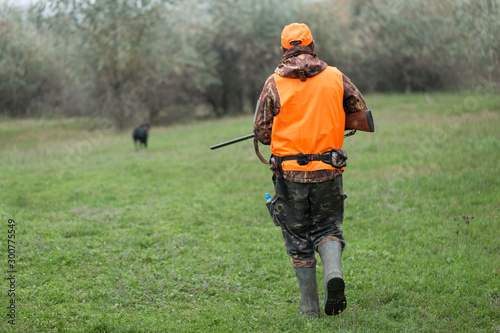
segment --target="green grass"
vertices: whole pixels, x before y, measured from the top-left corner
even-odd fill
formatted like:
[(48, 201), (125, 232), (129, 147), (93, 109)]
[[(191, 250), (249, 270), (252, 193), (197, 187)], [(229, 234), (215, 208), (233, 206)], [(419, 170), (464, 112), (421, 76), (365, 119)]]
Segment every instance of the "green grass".
[[(272, 223), (264, 204), (264, 192), (272, 192), (270, 172), (254, 155), (251, 141), (210, 152), (209, 145), (251, 133), (252, 117), (223, 120), (151, 129), (149, 149), (134, 152), (130, 132), (117, 134), (98, 121), (68, 120), (0, 120), (0, 210), (2, 247), (7, 248), (7, 219), (16, 219), (16, 328), (7, 323), (8, 281), (0, 283), (0, 330), (6, 332), (443, 332), (500, 332), (500, 169), (500, 96), (481, 93), (474, 95), (441, 94), (421, 95), (371, 95), (366, 98), (376, 120), (376, 133), (360, 133), (346, 140), (344, 148), (350, 154), (343, 184), (348, 197), (343, 228), (347, 243), (342, 259), (348, 299), (348, 310), (339, 316), (308, 319), (298, 314), (299, 293), (293, 270), (285, 252), (280, 230)], [(8, 257), (4, 251), (0, 263), (5, 269)], [(321, 265), (318, 266), (318, 285), (322, 285)]]

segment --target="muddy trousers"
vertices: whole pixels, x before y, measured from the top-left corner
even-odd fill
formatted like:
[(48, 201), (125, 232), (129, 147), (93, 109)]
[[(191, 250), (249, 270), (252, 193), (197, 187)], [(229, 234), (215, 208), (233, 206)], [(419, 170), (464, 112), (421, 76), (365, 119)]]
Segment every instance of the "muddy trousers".
[[(345, 241), (340, 227), (343, 221), (344, 213), (344, 201), (346, 197), (342, 184), (342, 174), (331, 180), (315, 183), (297, 183), (284, 180), (284, 182), (277, 182), (275, 176), (273, 179), (276, 195), (272, 198), (270, 210), (275, 224), (281, 227), (287, 253), (294, 261), (309, 261), (314, 260), (317, 249), (319, 243), (326, 238), (339, 241), (344, 249)], [(288, 199), (285, 199), (280, 183), (285, 185)]]
[[(343, 221), (345, 195), (342, 184), (342, 174), (335, 178), (329, 181), (314, 183), (298, 183), (287, 181), (279, 182), (273, 177), (276, 195), (271, 200), (270, 210), (274, 223), (281, 227), (287, 253), (291, 258), (298, 282), (300, 293), (300, 313), (315, 317), (319, 317), (319, 303), (316, 279), (316, 265), (315, 252), (319, 252), (323, 263), (324, 275), (325, 305), (325, 314), (334, 315), (342, 312), (346, 306), (346, 299), (344, 293), (345, 286), (340, 269), (341, 253), (346, 244), (340, 227)], [(281, 186), (286, 186), (286, 197)]]

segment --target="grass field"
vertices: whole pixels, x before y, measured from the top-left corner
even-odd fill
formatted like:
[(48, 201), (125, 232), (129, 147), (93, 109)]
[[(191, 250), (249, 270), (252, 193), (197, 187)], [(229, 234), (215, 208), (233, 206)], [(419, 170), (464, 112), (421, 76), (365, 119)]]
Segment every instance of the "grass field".
[[(370, 95), (366, 98), (376, 120), (376, 133), (359, 133), (345, 141), (344, 149), (350, 154), (343, 187), (348, 196), (343, 228), (347, 243), (342, 260), (348, 300), (348, 310), (339, 316), (308, 319), (298, 314), (299, 293), (295, 276), (284, 248), (280, 230), (274, 226), (264, 204), (264, 192), (272, 192), (270, 170), (255, 158), (251, 141), (213, 151), (208, 150), (212, 144), (251, 133), (252, 117), (152, 128), (148, 150), (134, 151), (130, 131), (118, 134), (102, 122), (86, 120), (0, 120), (0, 192), (1, 246), (7, 250), (9, 230), (15, 230), (14, 259), (15, 281), (7, 280), (13, 273), (4, 273), (0, 288), (0, 331), (10, 332), (500, 332), (500, 96), (477, 91), (471, 94), (389, 95)], [(15, 326), (9, 325), (10, 301), (15, 300)], [(2, 271), (8, 271), (8, 253), (2, 250)], [(322, 266), (318, 265), (318, 285), (322, 286)], [(8, 219), (16, 220), (13, 228), (9, 228)]]

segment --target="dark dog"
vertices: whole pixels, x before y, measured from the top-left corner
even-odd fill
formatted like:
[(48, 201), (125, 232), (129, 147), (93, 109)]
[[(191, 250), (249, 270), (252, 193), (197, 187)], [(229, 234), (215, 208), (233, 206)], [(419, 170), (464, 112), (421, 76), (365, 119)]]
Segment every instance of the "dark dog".
[(143, 124), (133, 130), (133, 135), (134, 145), (137, 150), (137, 144), (139, 141), (139, 149), (143, 144), (145, 148), (147, 148), (148, 132), (150, 128), (150, 124)]

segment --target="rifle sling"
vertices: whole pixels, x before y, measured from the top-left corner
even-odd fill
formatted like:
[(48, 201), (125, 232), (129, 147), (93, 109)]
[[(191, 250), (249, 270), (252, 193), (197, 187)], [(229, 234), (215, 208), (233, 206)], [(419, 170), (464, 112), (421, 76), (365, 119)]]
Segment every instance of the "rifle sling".
[(254, 143), (255, 153), (261, 162), (265, 164), (269, 164), (269, 163), (262, 155), (259, 150), (258, 142), (257, 138), (254, 137)]

